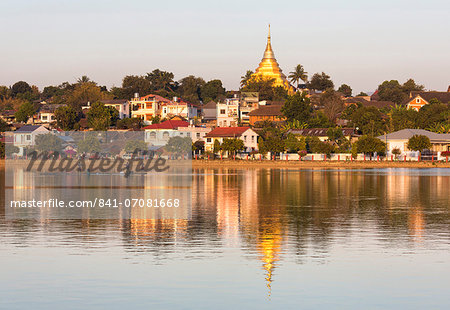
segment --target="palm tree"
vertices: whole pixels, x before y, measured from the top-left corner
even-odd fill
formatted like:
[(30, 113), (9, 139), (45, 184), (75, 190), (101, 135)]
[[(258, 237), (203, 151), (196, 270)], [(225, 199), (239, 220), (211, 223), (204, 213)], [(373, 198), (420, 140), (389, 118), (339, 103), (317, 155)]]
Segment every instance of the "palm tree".
[(304, 69), (304, 67), (300, 64), (299, 64), (295, 67), (293, 72), (290, 72), (289, 76), (288, 76), (292, 83), (297, 83), (297, 89), (299, 86), (300, 79), (301, 80), (305, 82), (306, 82), (308, 77), (307, 73)]
[(77, 79), (77, 83), (79, 83), (79, 84), (91, 82), (91, 81), (89, 77), (85, 75), (81, 76), (83, 77)]
[(242, 88), (243, 87), (246, 86), (247, 82), (252, 78), (253, 72), (254, 71), (248, 70), (247, 70), (246, 74), (243, 76), (241, 76), (241, 80), (240, 84)]

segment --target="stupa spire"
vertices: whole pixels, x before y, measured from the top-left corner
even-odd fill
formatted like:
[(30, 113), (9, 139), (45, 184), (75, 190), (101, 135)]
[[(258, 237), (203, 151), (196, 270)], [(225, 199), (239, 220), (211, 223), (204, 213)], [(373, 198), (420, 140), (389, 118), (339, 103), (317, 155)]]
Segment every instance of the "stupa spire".
[(294, 89), (292, 87), (289, 83), (286, 77), (282, 72), (275, 58), (274, 52), (273, 52), (271, 44), (271, 40), (270, 23), (269, 25), (266, 49), (265, 49), (264, 53), (263, 58), (260, 63), (253, 76), (261, 76), (267, 78), (274, 79), (274, 86), (281, 86), (288, 90), (289, 93), (293, 93)]
[(275, 59), (274, 53), (272, 49), (271, 42), (270, 24), (269, 23), (269, 27), (268, 34), (267, 43), (263, 58), (274, 59)]

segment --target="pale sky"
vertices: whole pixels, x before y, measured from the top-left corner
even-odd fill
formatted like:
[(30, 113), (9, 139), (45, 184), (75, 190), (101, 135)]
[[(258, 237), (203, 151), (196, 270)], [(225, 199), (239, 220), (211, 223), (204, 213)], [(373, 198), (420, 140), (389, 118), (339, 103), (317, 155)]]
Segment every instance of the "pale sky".
[(271, 23), (273, 49), (280, 66), (286, 75), (298, 64), (303, 64), (310, 76), (314, 73), (323, 71), (330, 75), (336, 86), (347, 82), (355, 93), (362, 91), (372, 91), (385, 79), (397, 79), (402, 82), (411, 77), (429, 89), (445, 91), (450, 83), (450, 0), (409, 1), (399, 0), (296, 1), (278, 0), (239, 1), (235, 0), (177, 0), (155, 1), (131, 0), (0, 0), (0, 85), (11, 85), (20, 79), (40, 87), (74, 81), (80, 76), (87, 75), (101, 85), (120, 86), (123, 76), (131, 74), (142, 75), (156, 68), (173, 72), (176, 79), (192, 74), (208, 80), (216, 78), (221, 79), (227, 89), (237, 89), (242, 75), (249, 69), (254, 70), (261, 60), (266, 43), (267, 25)]

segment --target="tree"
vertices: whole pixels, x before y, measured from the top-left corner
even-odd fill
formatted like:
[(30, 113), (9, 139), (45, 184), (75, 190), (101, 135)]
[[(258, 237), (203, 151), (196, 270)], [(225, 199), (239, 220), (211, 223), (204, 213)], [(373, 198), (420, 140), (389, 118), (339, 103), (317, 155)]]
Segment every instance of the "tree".
[(416, 122), (417, 127), (423, 129), (432, 127), (440, 123), (450, 123), (450, 106), (445, 104), (439, 103), (430, 103), (430, 104), (423, 106), (419, 111), (417, 115)]
[(396, 157), (394, 158), (398, 159), (398, 157), (401, 153), (401, 150), (399, 148), (395, 148), (392, 150), (392, 154)]
[(95, 82), (91, 81), (91, 80), (88, 76), (84, 75), (82, 77), (77, 79), (77, 83), (80, 84), (87, 83), (91, 82), (95, 84)]
[(124, 151), (128, 153), (142, 152), (148, 150), (148, 147), (144, 140), (128, 140), (124, 148)]
[(177, 86), (173, 79), (174, 79), (174, 74), (171, 72), (163, 71), (158, 69), (154, 69), (151, 73), (147, 73), (146, 80), (150, 81), (152, 90), (158, 91), (160, 90), (164, 90), (169, 92), (173, 92)]
[(77, 149), (79, 154), (84, 153), (93, 153), (100, 152), (101, 150), (101, 145), (99, 139), (98, 141), (97, 134), (94, 132), (87, 132), (85, 136), (81, 140), (77, 141)]
[(390, 101), (399, 104), (403, 102), (409, 95), (411, 91), (420, 91), (424, 89), (424, 85), (417, 85), (413, 79), (409, 79), (402, 85), (396, 80), (385, 81), (378, 86), (378, 94), (381, 100)]
[(298, 89), (300, 82), (299, 84), (300, 80), (306, 82), (308, 77), (307, 74), (307, 73), (304, 69), (303, 65), (299, 64), (294, 68), (294, 71), (290, 72), (289, 76), (288, 77), (292, 83), (296, 83)]
[(379, 139), (371, 136), (363, 135), (355, 142), (356, 146), (356, 149), (361, 153), (368, 154), (372, 157), (374, 153), (383, 154), (385, 153), (386, 148), (386, 144)]
[(427, 136), (421, 135), (413, 135), (408, 141), (407, 145), (408, 149), (412, 150), (413, 151), (417, 151), (421, 152), (426, 149), (430, 149), (431, 148), (431, 144), (430, 140)]
[(321, 104), (324, 108), (324, 113), (327, 118), (335, 124), (336, 120), (340, 114), (344, 109), (344, 103), (339, 94), (335, 91), (331, 89), (327, 89), (320, 97), (320, 102)]
[(10, 89), (8, 87), (4, 86), (0, 86), (0, 101), (2, 101), (10, 97)]
[(411, 91), (423, 91), (425, 87), (422, 85), (416, 84), (414, 80), (412, 79), (408, 79), (402, 86), (404, 92), (405, 92), (408, 96)]
[(81, 112), (82, 106), (87, 104), (89, 102), (91, 103), (99, 101), (103, 99), (109, 99), (109, 96), (101, 91), (100, 87), (96, 86), (94, 82), (86, 82), (84, 83), (76, 84), (75, 88), (70, 94), (67, 99), (67, 104), (73, 107), (76, 111)]
[(331, 122), (325, 114), (321, 111), (314, 111), (309, 120), (308, 121), (308, 128), (326, 128), (333, 127), (336, 125), (335, 124)]
[(227, 152), (229, 156), (230, 155), (233, 155), (238, 151), (242, 150), (244, 147), (244, 142), (240, 139), (234, 138), (230, 138), (232, 139), (225, 138), (222, 143), (221, 148), (222, 150)]
[(32, 92), (32, 88), (27, 82), (23, 81), (17, 81), (11, 88), (11, 94), (14, 98), (15, 97), (20, 94), (24, 94), (28, 92)]
[(156, 115), (152, 116), (149, 120), (151, 124), (157, 124), (161, 123), (162, 119), (161, 121), (161, 116), (159, 115)]
[(49, 133), (47, 134), (41, 134), (36, 136), (35, 141), (35, 149), (41, 152), (60, 152), (62, 149), (62, 140), (54, 134)]
[(309, 148), (312, 153), (324, 154), (329, 155), (333, 152), (335, 151), (335, 147), (331, 144), (326, 142), (322, 142), (318, 137), (310, 137), (307, 141)]
[(128, 99), (133, 98), (136, 93), (142, 96), (146, 95), (151, 93), (152, 89), (152, 82), (148, 79), (142, 76), (128, 75), (123, 78), (122, 83), (122, 88), (112, 88), (112, 92), (115, 97), (121, 99)]
[(248, 81), (247, 79), (246, 85), (240, 90), (243, 92), (259, 92), (259, 100), (273, 100), (275, 96), (274, 89), (274, 85), (275, 79), (262, 76), (263, 75), (253, 75)]
[(59, 87), (55, 86), (48, 86), (44, 88), (41, 95), (42, 97), (42, 99), (47, 100), (54, 97), (59, 96), (63, 96), (65, 92), (64, 91), (64, 90)]
[(216, 80), (211, 80), (209, 81), (201, 87), (201, 98), (203, 102), (208, 102), (212, 100), (216, 101), (217, 100), (225, 97), (225, 89), (222, 84), (222, 80), (214, 79)]
[[(112, 124), (114, 120), (118, 114), (113, 113), (113, 111), (108, 107), (107, 107), (101, 102), (97, 101), (92, 104), (87, 114), (87, 119), (88, 125), (96, 131), (103, 131), (108, 129)], [(114, 111), (118, 112), (115, 108)]]
[(388, 114), (390, 118), (390, 131), (396, 131), (404, 129), (412, 128), (416, 128), (417, 121), (418, 115), (419, 117), (419, 112), (413, 109), (408, 109), (406, 106), (397, 105), (393, 106)]
[(18, 110), (15, 114), (15, 117), (18, 122), (21, 122), (26, 123), (30, 117), (31, 117), (35, 114), (36, 110), (34, 106), (31, 102), (27, 101), (21, 105)]
[(10, 143), (7, 145), (3, 142), (0, 141), (0, 158), (4, 159), (3, 158), (12, 156), (14, 154), (19, 153), (20, 149), (20, 148)]
[(200, 103), (201, 97), (201, 88), (205, 85), (205, 81), (202, 78), (191, 75), (180, 80), (180, 86), (178, 90), (179, 91), (182, 98), (192, 103)]
[(214, 141), (213, 147), (213, 151), (214, 153), (218, 153), (218, 152), (222, 151), (222, 147), (220, 141), (216, 139)]
[(258, 148), (260, 153), (264, 154), (268, 152), (275, 153), (283, 152), (285, 149), (285, 145), (282, 133), (278, 128), (272, 127), (266, 127), (261, 131), (261, 135), (258, 140)]
[(173, 155), (191, 154), (192, 145), (192, 141), (191, 138), (187, 137), (181, 137), (177, 136), (175, 137), (171, 137), (167, 143), (165, 147), (165, 149), (169, 152), (175, 154)]
[(302, 93), (296, 93), (288, 98), (281, 109), (281, 111), (288, 121), (292, 121), (296, 120), (302, 122), (307, 122), (312, 114), (312, 109), (309, 98), (306, 97), (306, 93), (304, 92)]
[(395, 103), (400, 104), (407, 98), (407, 94), (405, 94), (402, 87), (398, 81), (396, 80), (393, 80), (389, 81), (385, 81), (381, 84), (378, 87), (378, 94), (381, 100), (386, 101), (391, 101)]
[(345, 84), (342, 84), (338, 89), (337, 91), (342, 93), (345, 97), (351, 97), (352, 95), (352, 89), (349, 85)]
[(110, 117), (110, 126), (115, 126), (120, 118), (119, 117), (119, 111), (115, 108), (111, 106), (108, 106), (106, 107), (109, 113)]
[(143, 122), (141, 118), (123, 118), (125, 119), (118, 120), (116, 125), (118, 129), (124, 129), (139, 130), (142, 126)]
[(350, 120), (350, 126), (357, 127), (362, 134), (365, 135), (376, 136), (384, 133), (386, 128), (382, 113), (375, 107), (357, 106), (359, 107), (349, 107), (345, 114)]
[(309, 89), (313, 89), (323, 91), (329, 88), (334, 88), (334, 84), (330, 78), (331, 77), (323, 72), (321, 74), (317, 73), (314, 74), (311, 79), (307, 86)]
[(302, 150), (306, 150), (306, 144), (305, 139), (306, 138), (302, 137), (297, 138), (294, 134), (290, 133), (289, 133), (284, 141), (285, 143), (285, 150), (289, 152), (294, 152), (296, 153)]
[(10, 127), (7, 122), (0, 118), (0, 134), (1, 132), (10, 131)]
[(57, 126), (63, 130), (67, 131), (69, 130), (73, 130), (78, 120), (78, 115), (74, 108), (70, 106), (61, 106), (55, 110), (55, 117), (57, 122)]
[(198, 140), (193, 143), (193, 151), (195, 151), (204, 152), (205, 146), (205, 142), (200, 140)]
[(250, 79), (251, 79), (253, 74), (254, 74), (254, 72), (250, 70), (247, 70), (244, 76), (241, 76), (241, 79), (240, 84), (241, 88), (245, 87)]
[(334, 128), (329, 128), (327, 131), (327, 135), (329, 140), (335, 142), (339, 141), (340, 140), (345, 137), (344, 136), (342, 130), (342, 128), (338, 127)]

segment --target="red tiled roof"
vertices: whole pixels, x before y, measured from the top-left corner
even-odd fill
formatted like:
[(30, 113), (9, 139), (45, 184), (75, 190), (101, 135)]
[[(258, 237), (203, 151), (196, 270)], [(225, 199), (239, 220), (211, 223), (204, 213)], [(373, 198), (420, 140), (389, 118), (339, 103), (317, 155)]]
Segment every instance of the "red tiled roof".
[(207, 134), (206, 133), (205, 137), (239, 137), (247, 130), (251, 128), (249, 127), (217, 127)]
[(172, 101), (168, 99), (158, 95), (151, 94), (141, 97), (140, 98), (141, 101), (145, 101), (147, 99), (152, 98), (153, 100), (153, 98), (157, 101), (170, 102)]
[(168, 120), (158, 124), (153, 124), (145, 127), (142, 129), (175, 129), (181, 127), (188, 127), (189, 125), (189, 123), (185, 121), (177, 120)]

